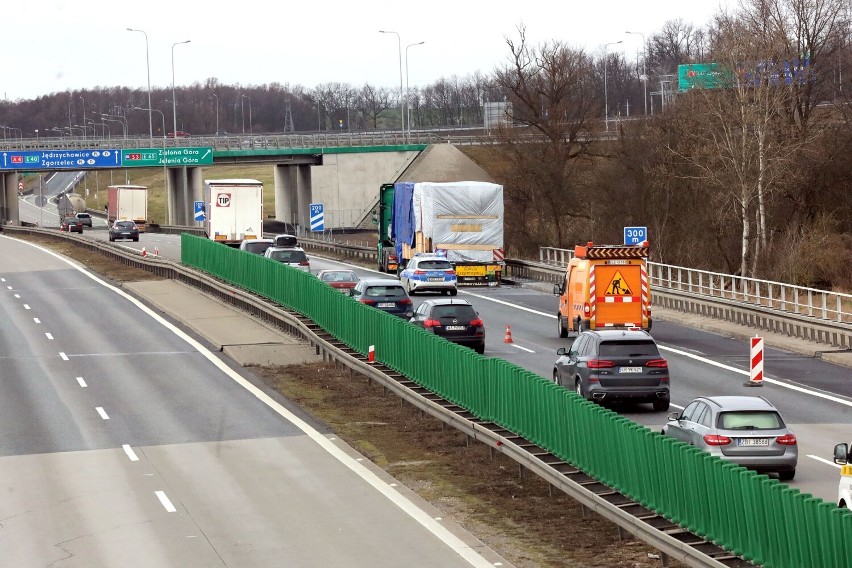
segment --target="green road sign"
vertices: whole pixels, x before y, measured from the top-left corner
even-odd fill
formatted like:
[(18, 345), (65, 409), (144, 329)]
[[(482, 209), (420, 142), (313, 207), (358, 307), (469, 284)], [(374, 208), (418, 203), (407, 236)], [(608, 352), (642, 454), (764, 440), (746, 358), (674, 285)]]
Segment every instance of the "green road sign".
[(708, 89), (725, 88), (730, 87), (733, 83), (732, 73), (717, 63), (710, 63), (708, 64), (684, 64), (678, 66), (678, 87), (680, 91), (695, 89)]
[(211, 147), (181, 147), (179, 148), (149, 148), (122, 150), (122, 167), (174, 166), (185, 166), (208, 165), (213, 164), (213, 151)]

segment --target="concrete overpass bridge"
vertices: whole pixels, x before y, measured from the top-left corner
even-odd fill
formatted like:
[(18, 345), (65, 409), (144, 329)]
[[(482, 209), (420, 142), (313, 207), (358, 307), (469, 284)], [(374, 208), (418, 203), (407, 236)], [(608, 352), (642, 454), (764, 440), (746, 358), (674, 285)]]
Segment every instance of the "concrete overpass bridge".
[[(193, 202), (203, 200), (202, 167), (226, 164), (269, 164), (274, 170), (275, 218), (304, 226), (309, 224), (309, 203), (325, 203), (326, 210), (356, 210), (365, 218), (374, 206), (379, 184), (394, 180), (429, 143), (443, 142), (438, 132), (430, 131), (405, 136), (400, 132), (347, 133), (168, 138), (51, 138), (6, 140), (0, 141), (0, 223), (15, 224), (19, 222), (18, 197), (19, 174), (30, 172), (47, 172), (63, 170), (86, 171), (140, 167), (163, 167), (169, 225), (193, 225)], [(359, 220), (326, 218), (326, 225), (332, 228), (356, 224)]]

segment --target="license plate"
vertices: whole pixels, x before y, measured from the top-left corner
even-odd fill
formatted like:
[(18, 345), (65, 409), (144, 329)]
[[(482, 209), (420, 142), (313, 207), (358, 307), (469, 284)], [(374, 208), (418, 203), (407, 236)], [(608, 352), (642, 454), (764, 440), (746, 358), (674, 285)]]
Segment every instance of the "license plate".
[(466, 329), (466, 326), (456, 325), (450, 325), (445, 327), (446, 330), (451, 331), (462, 331)]
[(739, 447), (756, 446), (769, 446), (769, 438), (739, 438), (737, 444)]
[(641, 373), (643, 368), (641, 367), (637, 367), (634, 366), (630, 367), (620, 367), (619, 369), (619, 373)]
[(392, 302), (381, 302), (377, 304), (377, 307), (382, 308), (390, 308), (395, 307), (396, 304)]
[(430, 282), (441, 282), (445, 279), (438, 277), (431, 277), (427, 279)]

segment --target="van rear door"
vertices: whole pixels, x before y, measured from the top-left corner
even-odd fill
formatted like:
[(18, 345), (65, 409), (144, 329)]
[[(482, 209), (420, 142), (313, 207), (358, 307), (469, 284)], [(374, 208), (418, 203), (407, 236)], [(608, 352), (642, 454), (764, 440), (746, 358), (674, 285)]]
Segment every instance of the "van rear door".
[(642, 259), (613, 259), (595, 262), (595, 317), (594, 328), (599, 329), (606, 327), (645, 327), (643, 320), (642, 289)]

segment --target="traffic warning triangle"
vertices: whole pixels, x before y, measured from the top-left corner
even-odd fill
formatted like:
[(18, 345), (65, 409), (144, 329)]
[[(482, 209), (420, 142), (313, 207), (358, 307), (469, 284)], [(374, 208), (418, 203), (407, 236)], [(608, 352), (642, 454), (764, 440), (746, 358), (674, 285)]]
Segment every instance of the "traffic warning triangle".
[(632, 294), (620, 271), (617, 270), (611, 280), (605, 291), (605, 295), (614, 296), (628, 296)]

